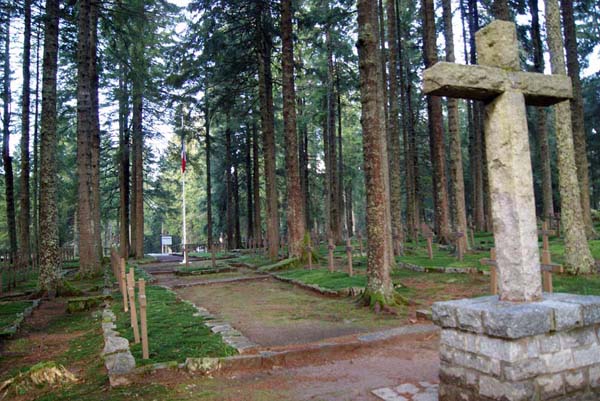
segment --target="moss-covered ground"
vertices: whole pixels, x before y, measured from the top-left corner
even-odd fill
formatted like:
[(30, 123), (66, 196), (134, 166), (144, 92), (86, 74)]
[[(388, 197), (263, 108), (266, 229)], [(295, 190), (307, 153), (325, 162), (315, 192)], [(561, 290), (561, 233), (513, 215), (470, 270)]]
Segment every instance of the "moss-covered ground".
[(148, 339), (150, 346), (150, 357), (147, 361), (142, 359), (141, 344), (134, 344), (133, 330), (130, 326), (130, 314), (123, 311), (121, 295), (117, 293), (112, 307), (117, 317), (117, 330), (130, 341), (132, 353), (139, 365), (161, 362), (174, 361), (183, 362), (186, 357), (220, 357), (233, 355), (237, 352), (222, 341), (220, 335), (212, 333), (208, 327), (204, 325), (203, 318), (195, 316), (196, 310), (192, 305), (178, 300), (174, 293), (161, 287), (151, 285), (146, 287), (147, 305)]
[(13, 325), (19, 314), (21, 314), (28, 308), (32, 306), (32, 301), (21, 300), (23, 301), (12, 301), (0, 302), (0, 332), (9, 327)]

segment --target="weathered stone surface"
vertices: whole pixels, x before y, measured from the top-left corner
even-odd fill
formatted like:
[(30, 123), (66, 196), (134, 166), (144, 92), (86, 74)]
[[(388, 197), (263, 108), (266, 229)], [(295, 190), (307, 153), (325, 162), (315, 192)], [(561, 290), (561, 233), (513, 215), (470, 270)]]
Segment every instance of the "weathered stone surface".
[(571, 295), (565, 297), (561, 300), (562, 302), (576, 304), (581, 306), (583, 318), (583, 325), (587, 326), (588, 325), (596, 324), (600, 323), (600, 296), (587, 296)]
[(534, 385), (530, 382), (503, 382), (489, 376), (483, 375), (480, 378), (479, 384), (480, 394), (495, 400), (520, 401), (529, 401), (534, 393)]
[(398, 394), (393, 390), (390, 388), (379, 388), (381, 389), (376, 389), (371, 392), (377, 397), (385, 401), (409, 401), (405, 397)]
[(590, 386), (593, 388), (600, 388), (600, 364), (599, 364), (589, 368), (589, 376)]
[(517, 43), (517, 38), (515, 26), (512, 22), (496, 20), (476, 32), (475, 39), (477, 51), (478, 64), (516, 71), (520, 69), (520, 60), (518, 48), (515, 44)]
[(554, 373), (573, 368), (573, 358), (571, 350), (564, 350), (551, 354), (546, 354), (539, 356), (546, 366), (546, 373)]
[(565, 332), (559, 333), (561, 344), (562, 349), (569, 349), (596, 344), (598, 341), (595, 330), (594, 326), (590, 326), (579, 329), (572, 330)]
[(478, 352), (482, 355), (500, 360), (500, 361), (513, 362), (527, 358), (526, 348), (521, 343), (514, 341), (508, 341), (496, 338), (485, 336), (479, 336), (479, 345)]
[(504, 366), (503, 370), (505, 378), (510, 381), (519, 381), (532, 378), (542, 373), (545, 373), (545, 365), (540, 359), (536, 358), (530, 358)]
[(411, 383), (404, 383), (394, 388), (395, 392), (399, 393), (400, 394), (415, 394), (419, 392), (420, 390), (418, 387)]
[(125, 338), (114, 336), (109, 336), (104, 337), (105, 345), (103, 351), (103, 355), (107, 355), (118, 352), (122, 352), (129, 351), (129, 341)]
[(572, 350), (573, 360), (573, 367), (578, 368), (591, 365), (600, 364), (600, 345), (596, 344), (576, 349)]
[(587, 387), (586, 377), (583, 371), (571, 371), (564, 374), (565, 388), (567, 393), (581, 390)]
[(492, 211), (499, 278), (500, 299), (506, 301), (532, 301), (541, 298), (542, 293), (534, 196), (530, 152), (527, 134), (528, 130), (523, 93), (508, 91), (498, 96), (486, 106), (484, 125), (490, 196), (492, 204)]
[(560, 298), (554, 297), (550, 294), (544, 294), (544, 300), (539, 304), (552, 308), (554, 312), (554, 330), (559, 331), (581, 326), (583, 321), (581, 306), (577, 304), (565, 302), (561, 302)]
[(505, 338), (520, 338), (549, 332), (552, 328), (552, 309), (542, 306), (536, 303), (520, 304), (510, 305), (506, 303), (500, 304), (496, 307), (492, 307), (484, 312), (484, 320), (485, 332), (490, 335)]
[(551, 334), (543, 336), (539, 336), (538, 339), (539, 348), (541, 353), (552, 353), (560, 351), (561, 347), (560, 334), (558, 333), (556, 334)]
[(186, 369), (190, 372), (196, 372), (204, 374), (208, 374), (219, 370), (220, 366), (219, 358), (186, 358), (185, 363)]
[(534, 73), (505, 71), (499, 68), (480, 65), (462, 65), (445, 62), (438, 63), (424, 71), (424, 92), (431, 95), (473, 99), (488, 102), (502, 93), (509, 90), (522, 92), (528, 105), (541, 106), (549, 106), (561, 101), (572, 98), (572, 90), (571, 81), (568, 76), (556, 75), (543, 75)]
[(420, 393), (414, 395), (412, 399), (414, 401), (438, 401), (438, 395), (437, 391), (429, 391)]
[(126, 374), (131, 372), (135, 367), (135, 360), (130, 352), (120, 352), (112, 354), (105, 356), (105, 365), (110, 375), (111, 374)]
[(542, 399), (547, 399), (553, 397), (559, 396), (564, 394), (565, 390), (562, 375), (558, 374), (551, 375), (547, 375), (536, 377), (536, 382), (540, 389)]

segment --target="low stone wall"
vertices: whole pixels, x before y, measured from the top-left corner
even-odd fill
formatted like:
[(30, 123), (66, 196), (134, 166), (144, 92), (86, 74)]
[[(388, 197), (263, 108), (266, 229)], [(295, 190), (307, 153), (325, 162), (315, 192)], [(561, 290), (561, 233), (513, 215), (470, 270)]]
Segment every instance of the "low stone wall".
[(126, 338), (120, 337), (116, 330), (116, 317), (110, 308), (110, 302), (106, 302), (102, 315), (102, 327), (104, 339), (104, 348), (102, 352), (102, 356), (105, 362), (105, 366), (108, 372), (109, 379), (111, 386), (116, 386), (130, 384), (127, 375), (135, 369), (136, 363), (129, 347), (129, 342)]
[(0, 336), (11, 336), (15, 334), (19, 329), (23, 322), (25, 318), (31, 315), (34, 309), (38, 307), (40, 303), (40, 299), (32, 300), (32, 305), (28, 307), (22, 312), (15, 315), (15, 319), (11, 325), (4, 328), (0, 331)]
[(474, 267), (445, 267), (441, 266), (437, 267), (425, 267), (405, 262), (398, 262), (399, 267), (407, 269), (418, 272), (433, 273), (441, 273), (464, 274), (482, 274), (484, 272)]
[(364, 291), (364, 289), (359, 287), (348, 288), (344, 288), (339, 290), (334, 290), (323, 288), (315, 284), (308, 284), (301, 281), (289, 278), (284, 277), (276, 274), (271, 274), (272, 277), (280, 281), (289, 283), (314, 292), (318, 293), (322, 295), (333, 297), (343, 297), (356, 296), (361, 295)]
[(600, 297), (591, 297), (562, 294), (544, 294), (544, 299), (539, 302), (520, 304), (498, 301), (497, 297), (487, 297), (438, 303), (433, 305), (433, 320), (442, 327), (440, 342), (440, 401), (526, 401), (560, 400), (579, 401), (600, 399)]

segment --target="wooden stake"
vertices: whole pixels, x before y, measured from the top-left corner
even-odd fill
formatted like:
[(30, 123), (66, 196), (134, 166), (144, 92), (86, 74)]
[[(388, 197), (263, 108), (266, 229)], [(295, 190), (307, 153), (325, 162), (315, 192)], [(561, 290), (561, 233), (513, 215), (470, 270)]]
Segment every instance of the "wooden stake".
[(124, 311), (127, 312), (129, 311), (128, 304), (128, 297), (126, 283), (126, 268), (125, 259), (121, 257), (120, 260), (120, 286), (122, 294), (123, 301), (124, 307)]
[(353, 248), (352, 247), (350, 238), (347, 239), (346, 248), (348, 263), (348, 273), (351, 278), (353, 275), (353, 267), (352, 252)]
[(430, 235), (426, 235), (427, 244), (427, 248), (429, 259), (432, 260), (433, 258), (433, 237)]
[(135, 285), (134, 270), (131, 268), (127, 276), (127, 285), (129, 298), (131, 327), (133, 328), (134, 337), (134, 341), (136, 344), (140, 342), (140, 337), (138, 324), (137, 317), (137, 312), (135, 302)]
[(497, 292), (498, 287), (497, 282), (497, 271), (496, 252), (495, 248), (490, 248), (490, 259), (481, 259), (480, 262), (481, 264), (486, 265), (490, 267), (490, 287), (492, 295), (497, 295), (498, 291)]
[(138, 282), (139, 294), (140, 313), (141, 329), (142, 355), (143, 359), (149, 359), (149, 350), (147, 328), (147, 311), (146, 313), (147, 306), (147, 302), (145, 290), (145, 280), (141, 277)]
[(363, 244), (362, 235), (360, 232), (358, 236), (359, 244), (360, 255), (362, 258), (363, 254)]
[(334, 270), (334, 259), (333, 252), (335, 248), (334, 243), (333, 245), (333, 240), (330, 238), (328, 241), (328, 250), (329, 272), (331, 272), (331, 274)]

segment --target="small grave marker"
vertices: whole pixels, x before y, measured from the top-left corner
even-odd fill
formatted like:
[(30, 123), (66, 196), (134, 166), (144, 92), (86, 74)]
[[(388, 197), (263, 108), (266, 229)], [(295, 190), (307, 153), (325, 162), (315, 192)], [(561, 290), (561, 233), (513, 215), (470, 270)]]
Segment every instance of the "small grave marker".
[(490, 258), (479, 259), (481, 264), (489, 266), (490, 270), (490, 286), (492, 295), (496, 295), (498, 293), (497, 276), (496, 248), (490, 248)]
[(121, 257), (120, 260), (120, 280), (119, 278), (120, 283), (120, 287), (122, 294), (123, 301), (124, 307), (124, 311), (127, 312), (129, 311), (128, 304), (128, 298), (126, 282), (126, 268), (125, 259)]
[(452, 233), (452, 237), (455, 243), (457, 254), (458, 259), (459, 261), (463, 261), (464, 257), (464, 251), (463, 247), (465, 242), (461, 239), (465, 236), (463, 232), (454, 232), (456, 233)]
[(329, 272), (333, 272), (334, 270), (334, 257), (333, 252), (335, 248), (335, 244), (334, 246), (333, 241), (331, 238), (328, 241), (328, 264)]
[(543, 223), (542, 221), (542, 229), (538, 231), (538, 235), (541, 235), (543, 239), (543, 250), (549, 251), (549, 235), (555, 235), (556, 231), (548, 229), (548, 224), (545, 220)]
[(353, 247), (352, 247), (350, 238), (347, 239), (346, 249), (348, 262), (348, 273), (351, 278), (353, 275), (353, 264), (352, 255)]
[(562, 265), (552, 263), (551, 259), (551, 255), (549, 250), (542, 250), (542, 258), (540, 267), (542, 272), (543, 291), (550, 293), (554, 292), (553, 291), (553, 282), (552, 273), (562, 273)]
[(147, 328), (147, 302), (145, 290), (145, 280), (141, 277), (138, 282), (139, 294), (140, 313), (141, 329), (142, 355), (143, 359), (149, 359), (149, 350)]
[(134, 341), (136, 344), (140, 342), (140, 336), (137, 317), (137, 312), (135, 302), (135, 285), (134, 270), (130, 269), (129, 273), (127, 275), (127, 286), (129, 302), (130, 316), (131, 326), (133, 330), (134, 336)]

